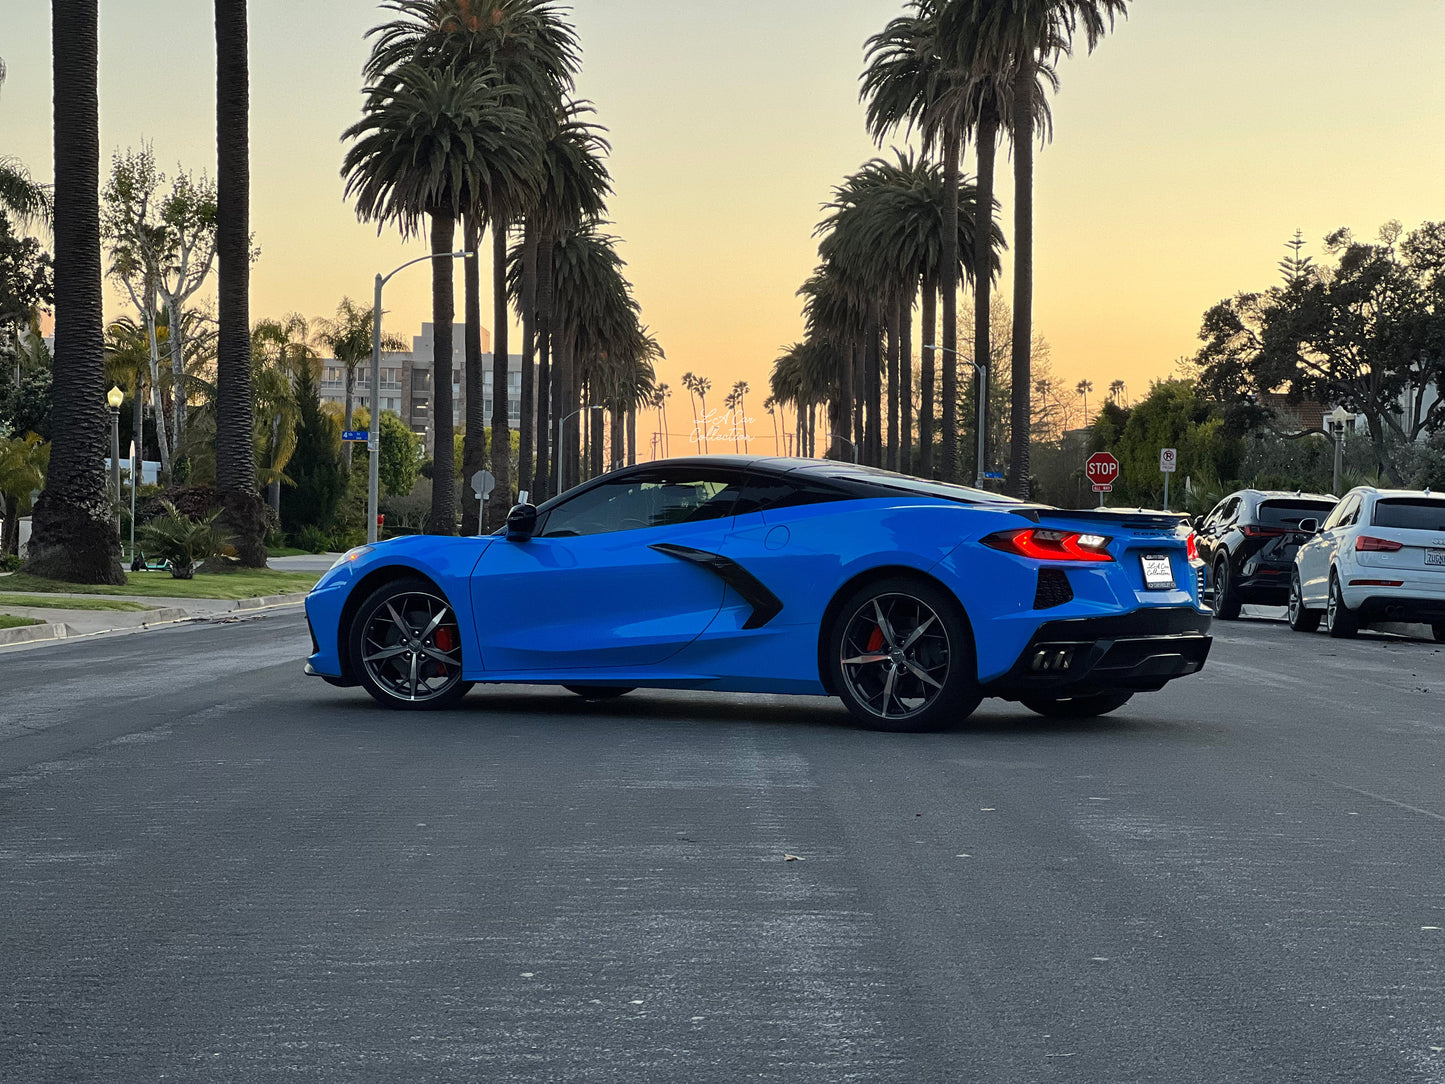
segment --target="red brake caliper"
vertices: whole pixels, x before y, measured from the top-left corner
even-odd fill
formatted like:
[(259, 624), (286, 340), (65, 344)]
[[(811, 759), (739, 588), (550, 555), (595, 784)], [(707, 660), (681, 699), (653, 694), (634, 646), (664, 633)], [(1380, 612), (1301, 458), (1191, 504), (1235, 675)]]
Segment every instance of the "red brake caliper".
[(877, 653), (884, 645), (884, 636), (880, 627), (875, 625), (874, 629), (870, 635), (866, 648), (868, 653)]
[[(446, 626), (441, 626), (434, 632), (434, 644), (438, 650), (449, 653), (457, 647), (457, 639), (452, 629)], [(433, 676), (444, 677), (447, 672), (444, 664), (429, 659), (436, 672)]]

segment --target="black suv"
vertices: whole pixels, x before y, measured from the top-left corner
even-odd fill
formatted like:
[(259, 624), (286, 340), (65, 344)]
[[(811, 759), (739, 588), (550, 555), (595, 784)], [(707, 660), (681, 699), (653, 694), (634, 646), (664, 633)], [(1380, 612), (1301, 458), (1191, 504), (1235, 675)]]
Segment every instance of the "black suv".
[(1212, 585), (1213, 613), (1218, 618), (1228, 620), (1238, 618), (1242, 604), (1283, 605), (1287, 603), (1296, 550), (1310, 535), (1298, 529), (1303, 519), (1323, 520), (1338, 501), (1334, 496), (1248, 489), (1225, 496), (1209, 514), (1194, 521), (1200, 558), (1208, 568), (1208, 582)]

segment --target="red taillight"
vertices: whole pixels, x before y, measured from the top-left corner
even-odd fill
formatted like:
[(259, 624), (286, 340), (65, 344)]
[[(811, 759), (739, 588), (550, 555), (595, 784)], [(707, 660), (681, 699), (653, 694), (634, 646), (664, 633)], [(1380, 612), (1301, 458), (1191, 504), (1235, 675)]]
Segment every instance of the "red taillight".
[(1396, 541), (1361, 535), (1356, 538), (1354, 547), (1357, 552), (1395, 552), (1403, 549), (1403, 543)]
[(1197, 543), (1197, 536), (1195, 532), (1190, 531), (1186, 540), (1186, 551), (1187, 559), (1192, 562), (1199, 559)]
[(1106, 562), (1114, 560), (1106, 549), (1110, 540), (1107, 536), (1036, 528), (1001, 532), (981, 539), (983, 544), (1001, 551), (1037, 560), (1054, 561)]

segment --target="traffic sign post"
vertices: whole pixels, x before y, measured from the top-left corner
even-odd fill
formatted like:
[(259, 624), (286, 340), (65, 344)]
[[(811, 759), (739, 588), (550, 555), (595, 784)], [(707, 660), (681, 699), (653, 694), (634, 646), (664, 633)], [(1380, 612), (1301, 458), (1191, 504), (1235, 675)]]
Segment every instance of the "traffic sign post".
[(1177, 454), (1175, 448), (1163, 448), (1160, 452), (1160, 470), (1164, 475), (1164, 500), (1163, 511), (1169, 511), (1169, 491), (1170, 477), (1177, 469)]
[(1104, 502), (1103, 494), (1111, 492), (1113, 483), (1119, 478), (1119, 463), (1113, 455), (1107, 452), (1096, 452), (1086, 461), (1085, 472), (1093, 487), (1094, 491), (1100, 494), (1099, 506), (1103, 508)]
[(480, 502), (478, 528), (478, 536), (485, 534), (485, 506), (496, 485), (495, 476), (488, 470), (479, 470), (473, 474), (470, 481), (474, 492)]

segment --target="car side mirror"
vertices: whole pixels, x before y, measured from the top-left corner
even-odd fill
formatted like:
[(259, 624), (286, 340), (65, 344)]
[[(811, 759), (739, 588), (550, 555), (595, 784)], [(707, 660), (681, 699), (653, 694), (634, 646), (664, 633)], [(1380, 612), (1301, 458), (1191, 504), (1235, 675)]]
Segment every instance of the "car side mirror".
[(1304, 518), (1299, 521), (1298, 528), (1300, 532), (1311, 535), (1318, 533), (1320, 525), (1318, 518)]
[(508, 514), (506, 521), (506, 537), (507, 541), (524, 542), (533, 537), (537, 526), (537, 510), (534, 505), (523, 503), (514, 506)]
[(1201, 515), (1193, 517), (1192, 524), (1195, 531), (1199, 531), (1202, 530), (1204, 522), (1204, 516)]

